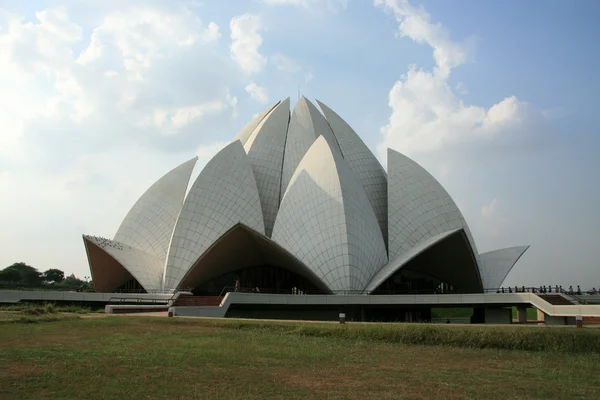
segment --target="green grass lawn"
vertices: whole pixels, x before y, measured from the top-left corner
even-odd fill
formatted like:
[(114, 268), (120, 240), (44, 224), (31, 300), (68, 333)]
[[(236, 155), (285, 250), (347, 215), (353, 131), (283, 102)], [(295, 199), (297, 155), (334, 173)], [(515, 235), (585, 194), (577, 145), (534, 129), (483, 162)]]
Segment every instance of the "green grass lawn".
[[(590, 399), (600, 397), (600, 351), (593, 343), (600, 340), (600, 332), (595, 329), (521, 327), (461, 327), (408, 324), (363, 324), (269, 323), (117, 316), (82, 318), (65, 316), (62, 320), (34, 323), (16, 323), (6, 316), (0, 323), (0, 399), (377, 399), (413, 398), (418, 399)], [(580, 341), (590, 343), (590, 352), (501, 350), (460, 347), (494, 342), (496, 336), (511, 340), (529, 340)], [(438, 335), (444, 346), (405, 344), (415, 335)], [(562, 349), (581, 349), (572, 343)], [(480, 341), (469, 342), (470, 335)]]

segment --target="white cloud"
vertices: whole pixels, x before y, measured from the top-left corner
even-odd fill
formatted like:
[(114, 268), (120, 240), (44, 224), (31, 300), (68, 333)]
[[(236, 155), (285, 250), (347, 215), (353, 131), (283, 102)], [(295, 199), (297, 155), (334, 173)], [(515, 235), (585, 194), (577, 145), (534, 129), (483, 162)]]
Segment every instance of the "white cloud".
[(78, 62), (85, 65), (100, 57), (111, 48), (118, 54), (105, 54), (106, 57), (115, 57), (122, 60), (126, 70), (134, 72), (150, 67), (155, 60), (165, 56), (164, 51), (166, 46), (189, 47), (199, 42), (210, 42), (218, 39), (220, 35), (218, 25), (212, 22), (204, 29), (197, 29), (202, 26), (200, 19), (191, 14), (166, 13), (162, 9), (146, 7), (133, 7), (133, 8), (115, 12), (108, 15), (101, 25), (93, 31), (90, 44), (78, 58)]
[(560, 107), (555, 107), (543, 110), (542, 115), (547, 119), (551, 120), (564, 118), (570, 115), (571, 113), (564, 107), (558, 106)]
[(410, 5), (408, 0), (375, 0), (375, 5), (383, 7), (394, 15), (399, 24), (399, 32), (401, 37), (408, 37), (419, 43), (425, 43), (429, 45), (433, 48), (433, 56), (436, 62), (436, 67), (435, 74), (443, 77), (447, 77), (453, 68), (463, 64), (467, 59), (467, 50), (465, 44), (459, 44), (450, 40), (447, 30), (440, 23), (434, 24), (430, 22), (430, 15), (422, 8), (416, 8)]
[[(188, 125), (185, 121), (204, 115), (215, 107), (199, 112), (198, 104), (228, 103), (228, 94), (225, 79), (229, 67), (218, 57), (214, 57), (213, 43), (218, 36), (218, 26), (212, 22), (205, 28), (197, 17), (179, 8), (138, 6), (108, 13), (92, 31), (90, 41), (82, 46), (82, 27), (71, 21), (65, 8), (48, 9), (37, 13), (38, 22), (25, 22), (17, 16), (9, 14), (0, 35), (0, 85), (3, 89), (0, 95), (0, 121), (4, 129), (0, 144), (0, 154), (19, 155), (24, 131), (31, 121), (49, 119), (56, 123), (84, 123), (86, 118), (93, 118), (105, 113), (105, 119), (115, 119), (106, 115), (116, 113), (121, 118), (140, 121), (165, 112), (175, 114), (174, 128)], [(180, 70), (187, 72), (200, 56), (210, 60), (199, 73), (204, 73), (206, 80), (200, 83), (200, 87), (181, 73), (175, 77), (163, 70), (164, 66), (176, 58)], [(83, 48), (77, 56), (73, 48)]]
[(490, 203), (482, 206), (481, 209), (481, 215), (486, 218), (492, 217), (494, 213), (495, 215), (497, 204), (497, 200), (495, 197)]
[[(379, 147), (380, 154), (385, 157), (386, 148), (391, 147), (409, 155), (417, 153), (429, 153), (468, 142), (488, 143), (492, 140), (510, 140), (525, 135), (541, 121), (541, 114), (528, 104), (520, 101), (514, 96), (507, 97), (488, 109), (482, 106), (468, 105), (457, 95), (448, 82), (452, 69), (465, 63), (469, 57), (468, 45), (451, 41), (447, 30), (440, 24), (430, 23), (430, 16), (424, 9), (414, 7), (405, 0), (375, 0), (375, 4), (393, 15), (399, 24), (400, 37), (409, 37), (416, 42), (428, 44), (433, 50), (433, 56), (436, 66), (431, 72), (411, 66), (406, 74), (394, 84), (389, 94), (389, 105), (392, 111), (388, 124), (381, 128), (384, 138), (383, 142)], [(464, 91), (464, 85), (457, 85), (458, 92)]]
[(320, 9), (324, 8), (334, 11), (340, 9), (345, 9), (348, 4), (348, 0), (263, 0), (264, 3), (270, 5), (286, 5), (302, 7), (308, 9)]
[(261, 20), (259, 16), (250, 14), (244, 14), (244, 15), (233, 17), (230, 22), (231, 36), (231, 40), (230, 53), (233, 60), (236, 61), (240, 68), (248, 74), (260, 72), (266, 64), (267, 58), (258, 51), (262, 43), (262, 37), (259, 32), (263, 29)]
[(477, 232), (479, 238), (486, 242), (490, 239), (496, 241), (501, 236), (503, 232), (505, 233), (511, 229), (511, 221), (501, 213), (498, 200), (495, 198), (487, 204), (484, 204), (480, 209), (479, 215), (473, 215), (472, 226), (473, 230)]
[(245, 89), (246, 92), (249, 93), (252, 98), (262, 104), (266, 104), (268, 101), (268, 96), (266, 88), (260, 86), (253, 82), (252, 82), (246, 86)]
[(466, 95), (469, 93), (464, 83), (462, 82), (458, 82), (455, 87), (456, 91), (461, 95)]
[(277, 53), (269, 57), (269, 62), (275, 66), (277, 70), (289, 75), (297, 79), (300, 74), (301, 78), (304, 82), (306, 84), (310, 83), (314, 78), (311, 66), (304, 66), (298, 61), (293, 58), (281, 53)]
[(270, 62), (274, 64), (277, 69), (281, 71), (293, 74), (297, 73), (302, 70), (301, 66), (297, 61), (290, 57), (284, 54), (279, 53), (269, 57)]
[[(151, 183), (170, 169), (194, 155), (199, 143), (205, 143), (198, 151), (199, 155), (211, 153), (223, 144), (210, 135), (216, 131), (225, 131), (233, 126), (232, 117), (236, 112), (237, 98), (230, 96), (230, 87), (241, 84), (237, 67), (228, 55), (228, 43), (219, 44), (219, 27), (214, 23), (204, 24), (198, 17), (180, 4), (163, 1), (148, 3), (136, 1), (114, 10), (109, 7), (94, 16), (94, 25), (88, 26), (78, 23), (86, 19), (63, 7), (41, 10), (31, 22), (8, 12), (0, 12), (0, 163), (0, 210), (0, 226), (12, 226), (11, 232), (0, 230), (0, 266), (24, 259), (40, 269), (59, 267), (82, 276), (89, 273), (79, 235), (88, 232), (111, 236), (128, 209)], [(28, 250), (35, 242), (38, 250), (33, 254)]]
[(210, 41), (211, 40), (216, 40), (220, 38), (221, 36), (220, 30), (219, 26), (215, 23), (211, 21), (208, 25), (206, 30), (204, 34), (204, 38)]
[(213, 100), (181, 108), (162, 109), (158, 108), (154, 110), (152, 114), (141, 119), (138, 126), (146, 127), (152, 125), (160, 129), (164, 132), (170, 134), (175, 133), (184, 127), (208, 115), (220, 113), (226, 110), (228, 104), (221, 100)]
[[(82, 28), (69, 20), (65, 8), (55, 8), (37, 12), (36, 17), (40, 23), (24, 22), (22, 17), (4, 11), (2, 16), (3, 28), (0, 32), (0, 113), (0, 124), (2, 131), (0, 138), (0, 155), (15, 161), (28, 156), (21, 143), (23, 132), (28, 120), (45, 117), (56, 117), (55, 112), (60, 94), (71, 98), (76, 97), (77, 86), (69, 76), (69, 67), (74, 57), (70, 47), (81, 39)], [(81, 105), (71, 114), (76, 117), (81, 111)], [(39, 96), (28, 96), (35, 91)]]

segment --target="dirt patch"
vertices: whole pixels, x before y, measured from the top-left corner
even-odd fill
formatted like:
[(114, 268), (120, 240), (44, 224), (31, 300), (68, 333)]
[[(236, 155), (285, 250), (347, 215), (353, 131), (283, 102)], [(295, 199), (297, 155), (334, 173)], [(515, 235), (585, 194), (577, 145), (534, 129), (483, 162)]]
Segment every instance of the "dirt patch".
[(273, 380), (290, 387), (291, 393), (296, 389), (310, 391), (315, 398), (344, 399), (363, 399), (368, 398), (397, 399), (400, 393), (403, 398), (423, 399), (440, 398), (443, 389), (443, 398), (453, 399), (463, 398), (461, 393), (446, 390), (445, 386), (427, 380), (419, 374), (400, 369), (396, 366), (374, 366), (357, 365), (335, 368), (318, 368), (309, 370), (287, 369), (280, 369), (272, 373)]
[(22, 378), (27, 376), (38, 375), (44, 372), (47, 369), (29, 362), (24, 362), (7, 361), (0, 363), (0, 370), (3, 372), (0, 375), (0, 383), (4, 378), (7, 381)]

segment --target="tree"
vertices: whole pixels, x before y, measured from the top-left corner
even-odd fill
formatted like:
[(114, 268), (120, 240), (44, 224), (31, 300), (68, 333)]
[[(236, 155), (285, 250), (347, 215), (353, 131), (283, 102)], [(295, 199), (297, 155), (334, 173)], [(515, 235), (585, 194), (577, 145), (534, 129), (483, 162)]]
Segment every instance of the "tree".
[(73, 274), (71, 274), (71, 275), (65, 278), (61, 285), (66, 287), (73, 288), (80, 288), (85, 285), (86, 285), (86, 282), (78, 278)]
[(14, 269), (7, 268), (3, 270), (0, 270), (0, 281), (4, 282), (8, 282), (9, 284), (13, 284), (18, 282), (21, 280), (21, 276), (19, 272), (18, 271)]
[(5, 269), (4, 271), (9, 270), (17, 271), (20, 275), (20, 279), (18, 283), (24, 286), (32, 287), (41, 286), (42, 282), (42, 274), (38, 270), (31, 266), (23, 262), (19, 262), (13, 264)]
[(59, 283), (63, 281), (65, 279), (63, 271), (58, 269), (49, 269), (43, 273), (43, 278), (44, 282), (49, 283)]

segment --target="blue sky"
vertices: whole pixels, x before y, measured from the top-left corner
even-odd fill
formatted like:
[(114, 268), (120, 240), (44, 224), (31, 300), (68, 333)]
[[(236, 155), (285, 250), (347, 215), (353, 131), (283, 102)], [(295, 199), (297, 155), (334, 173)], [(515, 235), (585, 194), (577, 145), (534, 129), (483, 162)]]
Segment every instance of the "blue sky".
[(23, 260), (42, 270), (57, 267), (84, 277), (89, 273), (80, 234), (87, 233), (111, 237), (131, 205), (153, 181), (177, 164), (198, 154), (202, 165), (254, 115), (276, 101), (290, 95), (294, 103), (299, 89), (304, 96), (321, 99), (348, 121), (385, 165), (385, 148), (392, 147), (421, 163), (444, 185), (457, 202), (471, 228), (480, 251), (521, 244), (533, 245), (507, 278), (506, 284), (532, 285), (549, 284), (600, 286), (599, 238), (598, 135), (598, 28), (593, 19), (600, 11), (598, 2), (534, 1), (481, 2), (473, 0), (408, 2), (401, 0), (350, 1), (334, 0), (168, 1), (91, 2), (82, 0), (17, 2), (0, 0), (0, 199), (0, 266)]

